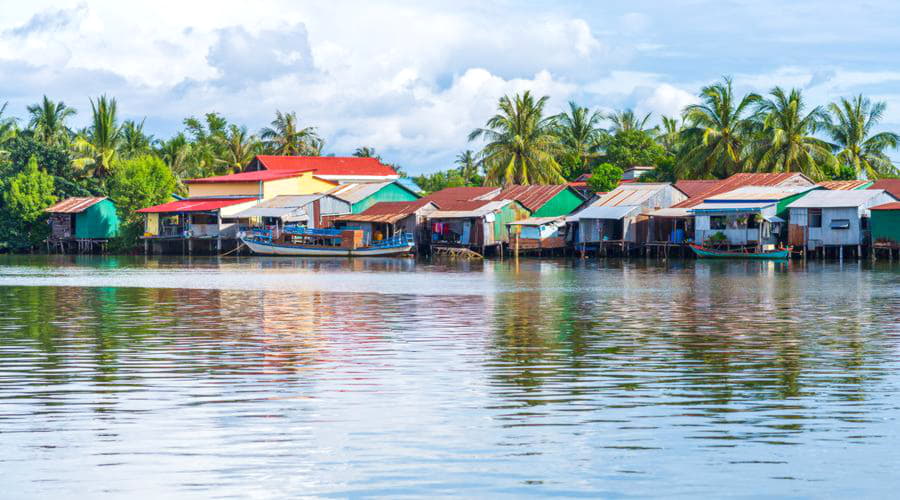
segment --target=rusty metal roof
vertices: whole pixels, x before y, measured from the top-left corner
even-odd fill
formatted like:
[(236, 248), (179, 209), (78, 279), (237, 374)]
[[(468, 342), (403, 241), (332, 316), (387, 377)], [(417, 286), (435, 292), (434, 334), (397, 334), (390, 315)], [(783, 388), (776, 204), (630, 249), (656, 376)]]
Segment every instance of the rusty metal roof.
[(432, 201), (442, 207), (448, 203), (464, 201), (487, 200), (496, 196), (501, 192), (499, 187), (453, 187), (440, 190), (422, 198), (426, 200)]
[(867, 189), (883, 189), (888, 192), (896, 198), (900, 199), (900, 179), (881, 179), (876, 181)]
[(892, 202), (880, 205), (871, 208), (871, 210), (900, 210), (900, 202)]
[(92, 206), (106, 199), (106, 197), (73, 197), (61, 201), (45, 209), (45, 212), (52, 213), (80, 213)]
[[(530, 211), (535, 212), (561, 192), (566, 189), (572, 189), (567, 185), (564, 184), (560, 185), (513, 185), (505, 187), (493, 200), (513, 200), (517, 201)], [(578, 192), (573, 189), (573, 192)], [(582, 195), (578, 194), (579, 198)]]
[(430, 204), (435, 210), (438, 206), (429, 200), (420, 200), (408, 202), (380, 202), (375, 204), (359, 214), (349, 214), (336, 217), (334, 221), (359, 222), (372, 222), (393, 224), (415, 213)]
[(854, 190), (863, 189), (872, 184), (872, 181), (866, 180), (840, 180), (836, 181), (829, 181), (819, 182), (817, 185), (828, 190)]
[(719, 183), (724, 181), (716, 179), (717, 180), (680, 180), (675, 183), (675, 187), (686, 194), (690, 198), (700, 195), (714, 188)]
[(708, 198), (719, 194), (726, 193), (745, 186), (778, 186), (793, 180), (802, 184), (815, 185), (810, 179), (801, 173), (793, 172), (788, 173), (737, 173), (721, 181), (707, 191), (699, 195), (690, 198), (673, 206), (675, 208), (689, 208), (700, 204)]

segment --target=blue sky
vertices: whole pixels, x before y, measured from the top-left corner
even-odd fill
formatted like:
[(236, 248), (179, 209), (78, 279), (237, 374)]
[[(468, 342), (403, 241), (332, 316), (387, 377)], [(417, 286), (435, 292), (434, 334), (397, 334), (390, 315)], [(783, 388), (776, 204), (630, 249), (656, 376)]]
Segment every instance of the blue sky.
[(253, 2), (202, 2), (34, 1), (5, 4), (0, 16), (0, 102), (9, 101), (8, 113), (24, 118), (26, 106), (45, 94), (79, 109), (72, 125), (83, 126), (89, 118), (89, 97), (104, 93), (117, 97), (124, 118), (146, 118), (147, 128), (159, 137), (178, 131), (184, 117), (215, 111), (254, 130), (268, 124), (276, 109), (296, 111), (304, 123), (317, 126), (326, 140), (326, 150), (340, 155), (366, 144), (413, 174), (447, 168), (458, 151), (479, 146), (466, 141), (467, 133), (493, 114), (498, 96), (528, 89), (551, 97), (550, 112), (560, 111), (569, 99), (604, 110), (632, 107), (644, 112), (673, 114), (694, 99), (699, 87), (731, 74), (741, 91), (767, 92), (774, 85), (802, 88), (812, 106), (861, 92), (889, 104), (883, 127), (900, 131), (900, 4), (892, 2), (767, 1), (487, 2), (306, 2), (265, 0)]

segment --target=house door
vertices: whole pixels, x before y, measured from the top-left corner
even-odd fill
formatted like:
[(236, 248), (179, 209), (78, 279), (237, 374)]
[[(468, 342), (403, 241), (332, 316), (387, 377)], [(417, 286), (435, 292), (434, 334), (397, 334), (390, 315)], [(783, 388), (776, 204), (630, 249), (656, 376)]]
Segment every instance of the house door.
[(460, 243), (464, 244), (468, 244), (470, 240), (471, 225), (470, 221), (467, 220), (463, 222), (462, 229), (462, 234), (460, 239)]
[(805, 242), (804, 227), (799, 225), (794, 224), (790, 224), (788, 228), (788, 245), (796, 247), (803, 247)]

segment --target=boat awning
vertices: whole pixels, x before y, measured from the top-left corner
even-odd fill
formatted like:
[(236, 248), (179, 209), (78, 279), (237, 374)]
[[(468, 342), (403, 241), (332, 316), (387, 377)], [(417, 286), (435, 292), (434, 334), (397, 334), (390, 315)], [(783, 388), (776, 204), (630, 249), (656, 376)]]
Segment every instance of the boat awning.
[(625, 206), (590, 206), (566, 219), (570, 222), (576, 222), (582, 219), (605, 219), (618, 220), (630, 216), (637, 215), (642, 208), (638, 205), (629, 205)]

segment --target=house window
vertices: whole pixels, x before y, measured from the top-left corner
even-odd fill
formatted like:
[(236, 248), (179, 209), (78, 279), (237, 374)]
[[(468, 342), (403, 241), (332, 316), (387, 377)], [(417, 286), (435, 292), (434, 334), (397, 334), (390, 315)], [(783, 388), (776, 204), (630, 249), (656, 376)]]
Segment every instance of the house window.
[(850, 223), (849, 219), (832, 219), (830, 226), (831, 229), (850, 229)]
[(727, 221), (727, 216), (710, 216), (710, 229), (718, 230), (722, 230), (726, 229)]
[(822, 228), (822, 210), (819, 208), (809, 208), (808, 211), (809, 224), (808, 224), (810, 228)]

